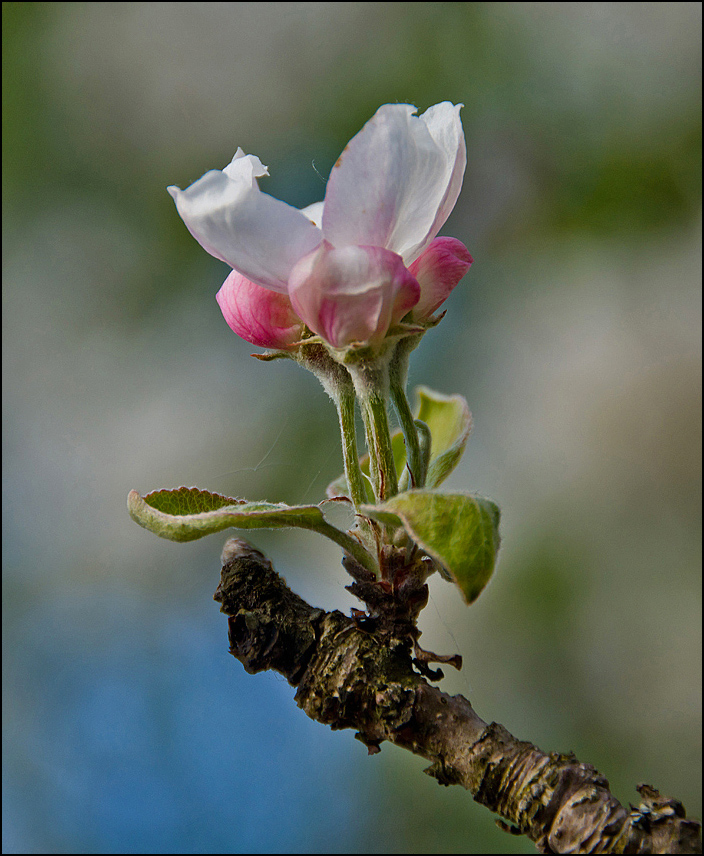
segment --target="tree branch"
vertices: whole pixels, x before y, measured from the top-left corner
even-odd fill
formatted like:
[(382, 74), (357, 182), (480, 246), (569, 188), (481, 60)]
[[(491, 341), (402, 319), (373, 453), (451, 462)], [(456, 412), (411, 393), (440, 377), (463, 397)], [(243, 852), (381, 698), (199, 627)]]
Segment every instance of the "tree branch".
[(296, 690), (295, 701), (308, 716), (335, 729), (352, 728), (373, 754), (385, 739), (431, 761), (426, 771), (444, 785), (461, 784), (476, 800), (504, 819), (496, 822), (506, 831), (527, 835), (542, 853), (701, 853), (701, 824), (687, 817), (681, 803), (644, 784), (637, 786), (643, 802), (638, 808), (625, 809), (610, 793), (608, 781), (591, 765), (578, 762), (575, 756), (543, 752), (531, 743), (514, 738), (501, 724), (483, 722), (463, 695), (450, 696), (428, 683), (413, 665), (428, 673), (427, 666), (412, 657), (419, 652), (411, 636), (380, 634), (372, 621), (314, 608), (290, 590), (265, 557), (246, 542), (230, 538), (224, 547), (221, 582), (214, 596), (228, 618), (230, 650), (250, 674), (269, 669), (282, 673)]

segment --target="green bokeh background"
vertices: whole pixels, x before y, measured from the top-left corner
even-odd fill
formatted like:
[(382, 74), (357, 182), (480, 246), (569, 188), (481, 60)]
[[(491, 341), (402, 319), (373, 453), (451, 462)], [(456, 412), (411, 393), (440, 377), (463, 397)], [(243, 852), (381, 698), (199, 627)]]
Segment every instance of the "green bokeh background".
[[(325, 177), (347, 141), (383, 102), (462, 102), (469, 157), (464, 190), (443, 232), (465, 241), (476, 263), (446, 304), (448, 315), (415, 352), (410, 381), (467, 397), (475, 420), (468, 450), (447, 486), (487, 494), (502, 506), (503, 549), (495, 578), (471, 609), (438, 577), (421, 623), (427, 648), (464, 656), (463, 673), (446, 675), (443, 688), (469, 696), (480, 715), (549, 750), (571, 751), (601, 769), (622, 801), (636, 801), (635, 783), (647, 780), (701, 817), (701, 540), (701, 6), (697, 3), (3, 3), (3, 376), (4, 852), (534, 852), (531, 843), (497, 831), (490, 815), (457, 788), (444, 789), (422, 774), (423, 761), (388, 746), (371, 759), (350, 732), (332, 733), (302, 716), (287, 685), (274, 675), (247, 676), (227, 652), (226, 625), (211, 598), (218, 581), (219, 536), (183, 546), (159, 541), (130, 522), (125, 509), (126, 492), (190, 484), (238, 496), (295, 503), (317, 501), (341, 466), (334, 410), (315, 380), (292, 364), (261, 364), (222, 321), (214, 296), (228, 270), (191, 240), (165, 190), (227, 164), (239, 145), (271, 168), (262, 189), (299, 207), (323, 198)], [(324, 608), (350, 608), (337, 548), (306, 532), (253, 537), (300, 594)]]

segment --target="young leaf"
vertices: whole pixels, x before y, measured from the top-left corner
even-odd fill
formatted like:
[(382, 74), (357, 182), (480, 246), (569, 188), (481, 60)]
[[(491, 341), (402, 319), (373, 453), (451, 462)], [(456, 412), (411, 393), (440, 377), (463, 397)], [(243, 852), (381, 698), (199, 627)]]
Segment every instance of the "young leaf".
[(182, 542), (194, 540), (231, 527), (244, 529), (294, 527), (314, 529), (324, 520), (322, 512), (318, 506), (290, 506), (265, 502), (248, 502), (194, 488), (181, 487), (176, 489), (155, 491), (142, 497), (137, 491), (131, 491), (128, 497), (128, 508), (131, 516), (138, 524), (161, 537)]
[(143, 496), (133, 489), (128, 496), (128, 509), (131, 516), (140, 526), (163, 538), (181, 542), (191, 541), (228, 528), (250, 529), (259, 528), (285, 528), (296, 527), (310, 530), (326, 536), (338, 544), (364, 567), (374, 573), (378, 570), (376, 562), (358, 540), (328, 523), (319, 506), (291, 506), (260, 501), (250, 502), (194, 488), (181, 487), (173, 490), (158, 490)]
[(430, 463), (426, 480), (426, 487), (431, 488), (438, 486), (448, 477), (461, 458), (470, 433), (472, 421), (471, 416), (466, 400), (458, 394), (447, 396), (420, 385), (416, 390), (418, 403), (416, 417), (429, 425), (432, 438)]
[(411, 490), (395, 496), (378, 506), (362, 506), (362, 512), (385, 524), (402, 525), (414, 541), (445, 570), (460, 589), (466, 603), (470, 604), (478, 597), (490, 578), (495, 566), (500, 540), (498, 530), (500, 512), (495, 503), (483, 497), (459, 493), (449, 494), (424, 490)]

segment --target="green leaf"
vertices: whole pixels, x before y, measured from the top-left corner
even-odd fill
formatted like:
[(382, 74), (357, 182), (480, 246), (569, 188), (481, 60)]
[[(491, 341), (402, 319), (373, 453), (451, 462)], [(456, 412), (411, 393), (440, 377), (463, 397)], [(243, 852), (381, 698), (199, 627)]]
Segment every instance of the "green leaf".
[(142, 497), (137, 491), (131, 491), (128, 497), (128, 509), (131, 516), (139, 525), (160, 537), (181, 542), (191, 541), (231, 527), (245, 529), (262, 528), (300, 527), (314, 530), (323, 528), (327, 525), (319, 506), (292, 506), (262, 502), (249, 502), (194, 488), (181, 487), (173, 490), (157, 490)]
[(416, 387), (417, 400), (417, 417), (429, 426), (432, 438), (430, 463), (426, 480), (426, 487), (431, 488), (438, 486), (448, 477), (461, 458), (471, 430), (472, 421), (467, 402), (462, 396), (457, 394), (449, 396), (436, 392), (424, 386)]
[(479, 496), (460, 493), (447, 494), (429, 490), (411, 490), (397, 495), (378, 506), (362, 506), (361, 511), (380, 522), (394, 526), (403, 526), (410, 536), (429, 556), (433, 558), (458, 586), (467, 604), (472, 603), (479, 595), (491, 577), (495, 566), (500, 541), (498, 529), (500, 513), (498, 507), (490, 500)]
[(143, 496), (133, 489), (128, 496), (128, 509), (131, 516), (140, 526), (163, 538), (180, 542), (192, 541), (228, 528), (248, 529), (297, 527), (314, 531), (331, 539), (356, 559), (359, 564), (376, 574), (378, 569), (376, 560), (353, 535), (338, 529), (326, 520), (319, 506), (291, 506), (260, 501), (250, 502), (194, 488), (181, 487), (176, 489), (155, 491)]
[[(444, 481), (456, 466), (462, 455), (471, 430), (472, 419), (466, 400), (459, 394), (447, 396), (420, 385), (416, 390), (417, 401), (414, 416), (428, 425), (432, 436), (430, 463), (426, 480), (426, 487), (436, 487)], [(406, 452), (402, 432), (398, 430), (392, 434), (392, 449), (399, 479), (402, 477), (406, 462)], [(349, 496), (346, 479), (343, 474), (328, 485), (326, 492), (327, 497)], [(366, 453), (360, 459), (360, 465), (363, 473), (369, 478), (369, 457)]]

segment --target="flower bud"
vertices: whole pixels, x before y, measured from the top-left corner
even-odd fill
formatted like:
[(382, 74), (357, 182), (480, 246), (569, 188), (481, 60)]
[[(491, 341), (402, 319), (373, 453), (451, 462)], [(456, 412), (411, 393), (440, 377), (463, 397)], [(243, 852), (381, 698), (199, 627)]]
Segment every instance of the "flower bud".
[(279, 349), (287, 349), (300, 339), (304, 329), (303, 322), (296, 314), (287, 295), (267, 289), (250, 281), (234, 269), (227, 278), (218, 292), (216, 298), (225, 319), (230, 328), (242, 338), (256, 346)]
[(417, 280), (421, 287), (420, 299), (413, 309), (413, 320), (418, 321), (426, 320), (438, 309), (465, 274), (473, 262), (472, 257), (462, 242), (452, 237), (441, 237), (433, 240), (429, 247), (409, 266), (409, 271)]

